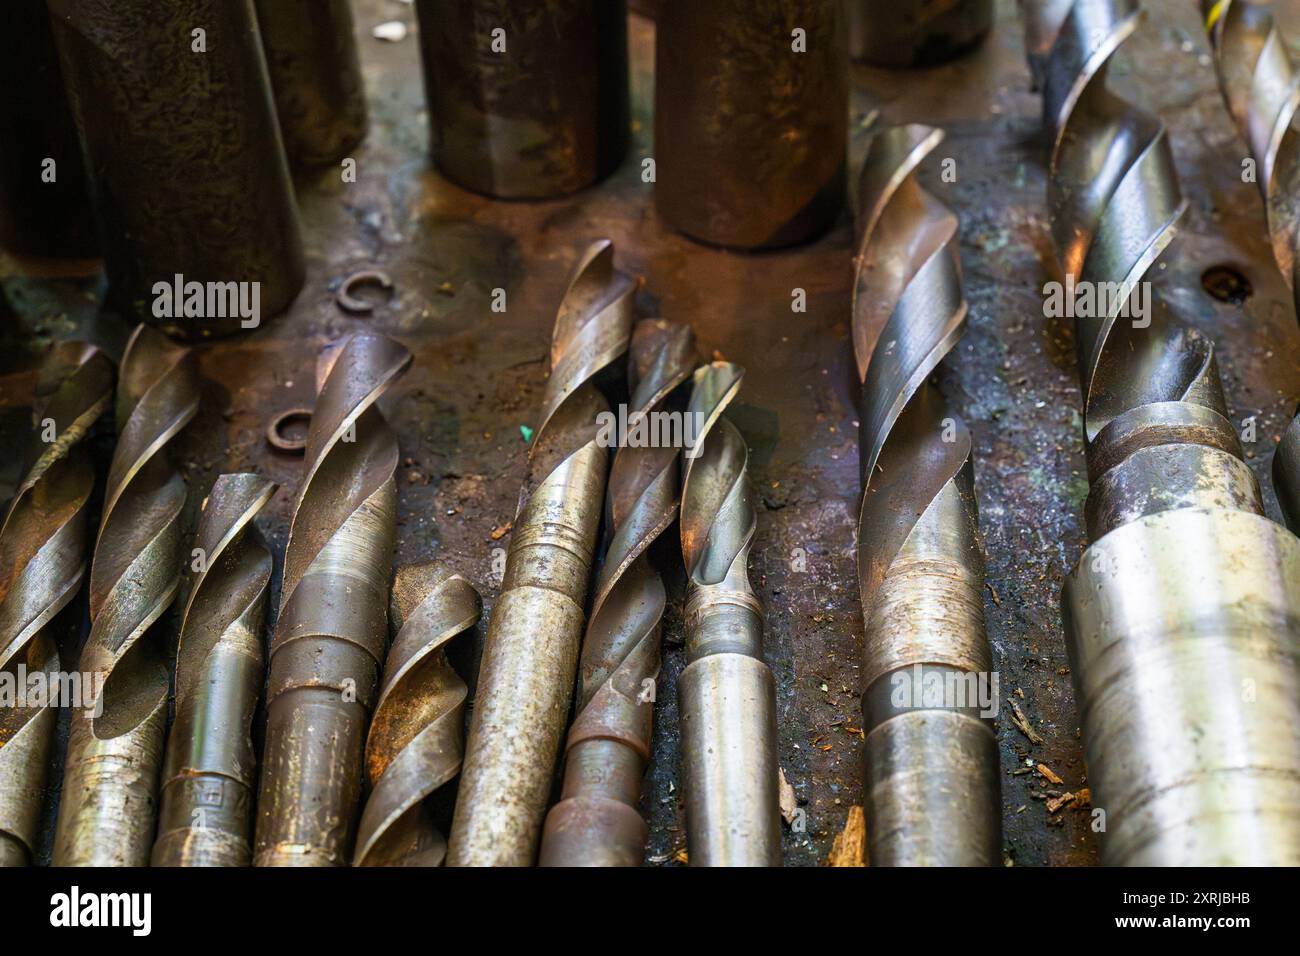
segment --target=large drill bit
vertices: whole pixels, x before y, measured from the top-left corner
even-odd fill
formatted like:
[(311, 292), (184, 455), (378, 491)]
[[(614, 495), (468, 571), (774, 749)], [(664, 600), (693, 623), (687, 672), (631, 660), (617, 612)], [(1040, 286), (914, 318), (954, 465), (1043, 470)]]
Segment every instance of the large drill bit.
[(476, 625), (481, 613), (480, 595), (466, 579), (432, 562), (400, 568), (395, 577), (390, 607), (390, 623), (396, 634), (385, 664), (383, 683), (366, 744), (366, 765), (371, 788), (360, 823), (354, 864), (361, 866), (439, 866), (446, 856), (446, 841), (425, 812), (425, 799), (452, 779), (460, 770), (463, 753), (463, 720), (467, 686), (447, 660), (447, 643)]
[(632, 328), (634, 281), (614, 268), (612, 243), (600, 239), (586, 249), (570, 277), (555, 323), (541, 422), (530, 450), (528, 469), (514, 526), (501, 593), (493, 609), (482, 662), (449, 848), (450, 865), (529, 865), (533, 864), (573, 690), (587, 593), (606, 480), (609, 452), (599, 440), (601, 413), (609, 408), (594, 380), (625, 353)]
[[(1202, 0), (1202, 11), (1213, 48), (1219, 83), (1228, 109), (1256, 162), (1255, 179), (1264, 199), (1271, 242), (1277, 264), (1296, 299), (1297, 316), (1300, 316), (1300, 284), (1297, 280), (1297, 254), (1300, 249), (1300, 142), (1293, 122), (1300, 104), (1300, 70), (1275, 24), (1270, 6), (1243, 0)], [(1300, 415), (1284, 432), (1273, 462), (1273, 479), (1285, 519), (1292, 530), (1300, 534)]]
[(117, 394), (118, 438), (107, 480), (104, 505), (90, 575), (89, 604), (91, 629), (81, 654), (78, 670), (95, 681), (93, 708), (88, 714), (73, 713), (53, 857), (54, 865), (146, 866), (155, 829), (156, 795), (166, 717), (169, 678), (165, 647), (154, 626), (177, 594), (182, 560), (181, 514), (187, 497), (185, 482), (169, 461), (167, 446), (198, 411), (199, 395), (195, 355), (143, 325), (134, 332), (122, 362)]
[(251, 860), (252, 802), (256, 761), (250, 732), (264, 676), (262, 634), (273, 558), (252, 521), (274, 494), (277, 485), (252, 473), (219, 475), (207, 498), (195, 542), (196, 571), (182, 619), (175, 677), (175, 716), (167, 745), (159, 813), (159, 834), (151, 855), (154, 866), (248, 866)]
[(1091, 544), (1066, 582), (1062, 603), (1080, 709), (1094, 805), (1103, 828), (1102, 859), (1109, 864), (1297, 864), (1300, 856), (1300, 685), (1294, 665), (1300, 633), (1300, 540), (1264, 517), (1258, 487), (1229, 420), (1211, 341), (1157, 310), (1130, 317), (1129, 295), (1169, 241), (1184, 207), (1163, 123), (1107, 90), (1106, 68), (1116, 48), (1137, 28), (1140, 15), (1133, 0), (1078, 0), (1066, 10), (1059, 3), (1031, 6), (1034, 33), (1049, 51), (1042, 62), (1046, 121), (1053, 135), (1048, 187), (1052, 225), (1066, 286), (1087, 282), (1107, 292), (1108, 308), (1076, 317), (1090, 491), (1085, 509)]
[(699, 424), (696, 442), (684, 462), (681, 514), (682, 549), (688, 576), (685, 616), (687, 665), (678, 679), (683, 785), (690, 864), (704, 866), (780, 866), (781, 844), (774, 679), (762, 656), (763, 612), (748, 579), (748, 559), (757, 519), (747, 470), (748, 450), (742, 435), (722, 414), (739, 389), (744, 370), (734, 364), (718, 361), (697, 370), (688, 413)]
[[(93, 346), (74, 342), (55, 347), (47, 360), (37, 387), (32, 441), (23, 476), (0, 525), (0, 672), (25, 686), (25, 675), (44, 674), (49, 687), (58, 686), (59, 652), (47, 626), (81, 589), (88, 547), (87, 509), (96, 476), (83, 440), (111, 402), (114, 370), (109, 359)], [(43, 792), (58, 711), (54, 700), (0, 708), (0, 866), (20, 866), (33, 861)]]
[(647, 320), (636, 325), (630, 346), (629, 382), (632, 393), (627, 415), (629, 440), (640, 429), (643, 438), (656, 444), (621, 444), (614, 457), (606, 499), (607, 525), (610, 535), (579, 660), (578, 711), (568, 736), (562, 800), (547, 815), (542, 839), (541, 864), (551, 866), (637, 866), (642, 862), (648, 830), (638, 811), (643, 776), (650, 757), (654, 688), (660, 665), (660, 621), (667, 600), (664, 584), (647, 551), (677, 518), (680, 443), (661, 433), (655, 417), (671, 394), (693, 374), (696, 347), (690, 327), (661, 320)]
[(406, 348), (384, 336), (358, 334), (326, 350), (316, 368), (318, 395), (307, 439), (305, 476), (296, 503), (286, 550), (279, 616), (271, 646), (265, 745), (257, 814), (255, 861), (258, 866), (344, 866), (350, 861), (361, 792), (363, 752), (368, 722), (376, 699), (387, 636), (387, 612), (396, 515), (395, 471), (400, 457), (396, 438), (376, 403), (412, 362)]
[(943, 138), (942, 130), (911, 124), (882, 130), (872, 140), (860, 177), (858, 223), (861, 233), (855, 266), (853, 341), (861, 392), (861, 463), (863, 494), (858, 532), (858, 571), (865, 632), (863, 703), (866, 760), (865, 797), (870, 862), (874, 865), (998, 865), (1001, 853), (998, 749), (992, 725), (991, 653), (985, 636), (982, 597), (984, 577), (968, 430), (928, 379), (961, 337), (968, 312), (961, 285), (956, 216), (917, 183), (914, 171)]

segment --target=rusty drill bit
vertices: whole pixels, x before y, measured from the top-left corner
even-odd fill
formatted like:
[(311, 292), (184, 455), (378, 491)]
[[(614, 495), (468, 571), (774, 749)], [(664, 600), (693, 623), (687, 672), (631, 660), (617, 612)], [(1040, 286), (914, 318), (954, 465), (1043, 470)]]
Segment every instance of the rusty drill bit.
[(1066, 582), (1062, 600), (1095, 810), (1105, 814), (1101, 858), (1111, 865), (1300, 864), (1300, 705), (1293, 660), (1300, 635), (1300, 540), (1264, 516), (1258, 487), (1229, 420), (1211, 341), (1156, 309), (1130, 315), (1131, 294), (1170, 239), (1184, 209), (1164, 125), (1107, 89), (1107, 67), (1117, 47), (1138, 28), (1140, 13), (1133, 0), (1078, 0), (1030, 6), (1032, 51), (1041, 52), (1045, 115), (1053, 140), (1049, 174), (1049, 208), (1066, 288), (1081, 282), (1106, 292), (1106, 309), (1080, 309), (1076, 320), (1090, 489), (1085, 510), (1091, 543)]
[(614, 267), (612, 242), (600, 239), (585, 250), (569, 279), (555, 322), (541, 422), (530, 448), (528, 469), (513, 529), (501, 594), (493, 609), (481, 665), (471, 726), (450, 839), (448, 861), (452, 865), (533, 865), (547, 801), (572, 696), (592, 560), (600, 519), (609, 453), (599, 439), (601, 417), (611, 413), (594, 379), (623, 356), (631, 333), (635, 282)]
[(689, 581), (685, 607), (687, 665), (678, 680), (683, 785), (690, 864), (702, 866), (778, 866), (782, 863), (774, 679), (762, 656), (763, 612), (748, 579), (748, 559), (757, 520), (747, 469), (748, 450), (742, 435), (722, 413), (739, 389), (744, 370), (732, 363), (717, 361), (696, 371), (688, 413), (697, 424), (697, 440), (685, 457), (681, 509), (681, 541)]
[(320, 166), (339, 162), (364, 139), (367, 127), (367, 110), (350, 1), (344, 0), (256, 0), (256, 12), (287, 156), (295, 166)]
[(195, 541), (197, 567), (182, 618), (175, 676), (175, 716), (166, 748), (159, 816), (159, 833), (152, 852), (153, 866), (247, 866), (251, 861), (252, 802), (256, 763), (250, 729), (263, 681), (263, 631), (267, 593), (272, 571), (272, 556), (252, 521), (276, 492), (276, 484), (250, 473), (221, 474), (209, 492)]
[(255, 860), (257, 866), (344, 866), (350, 861), (359, 806), (365, 734), (376, 698), (386, 642), (390, 576), (395, 534), (398, 442), (376, 402), (411, 365), (412, 355), (401, 345), (381, 335), (357, 334), (325, 350), (317, 366), (317, 399), (307, 438), (304, 481), (298, 495), (285, 554), (280, 609), (271, 646), (265, 745), (257, 813)]
[(354, 863), (359, 866), (439, 866), (446, 856), (446, 840), (426, 813), (424, 800), (458, 774), (463, 756), (463, 718), (467, 687), (447, 659), (446, 649), (449, 642), (475, 626), (481, 614), (481, 598), (471, 583), (434, 562), (401, 567), (395, 576), (390, 607), (390, 624), (396, 634), (385, 664), (383, 681), (366, 745), (366, 764), (371, 790), (361, 817)]
[[(960, 276), (956, 216), (916, 182), (916, 169), (943, 139), (943, 131), (917, 124), (883, 129), (872, 138), (859, 180), (859, 239), (853, 298), (853, 342), (861, 393), (861, 463), (863, 494), (858, 530), (858, 572), (865, 632), (863, 699), (866, 763), (865, 800), (871, 864), (997, 866), (1001, 861), (999, 756), (991, 719), (997, 700), (983, 614), (984, 568), (980, 544), (969, 431), (928, 379), (961, 338), (968, 314)], [(926, 693), (929, 687), (942, 682), (943, 694)]]
[[(28, 674), (43, 673), (51, 684), (59, 671), (59, 653), (54, 639), (47, 631), (50, 622), (78, 593), (84, 576), (88, 546), (87, 511), (96, 476), (83, 440), (111, 402), (114, 370), (111, 361), (94, 346), (71, 341), (55, 348), (47, 359), (38, 384), (31, 449), (18, 488), (0, 524), (0, 672), (18, 679), (20, 667)], [(0, 708), (0, 866), (20, 866), (33, 862), (42, 799), (58, 712), (56, 701)]]
[[(1255, 179), (1264, 200), (1269, 231), (1276, 262), (1293, 294), (1300, 317), (1300, 282), (1297, 275), (1300, 243), (1300, 147), (1294, 123), (1299, 101), (1300, 71), (1274, 21), (1271, 6), (1243, 0), (1202, 0), (1201, 7), (1212, 45), (1219, 84), (1228, 109), (1256, 163)], [(1273, 461), (1273, 481), (1287, 523), (1293, 531), (1300, 534), (1300, 416), (1296, 417), (1284, 432)]]
[[(650, 757), (654, 688), (660, 665), (660, 621), (666, 601), (664, 584), (646, 552), (677, 518), (680, 443), (669, 438), (669, 443), (621, 444), (613, 459), (606, 500), (610, 538), (598, 580), (579, 665), (578, 711), (568, 736), (562, 800), (547, 814), (542, 840), (542, 866), (637, 866), (642, 862), (648, 830), (638, 811), (643, 776)], [(658, 427), (654, 417), (677, 387), (691, 377), (695, 364), (695, 342), (689, 326), (661, 320), (648, 320), (636, 324), (630, 347), (629, 376), (632, 395), (627, 414), (629, 439), (638, 427), (651, 436)]]
[(54, 865), (147, 866), (155, 828), (156, 794), (167, 711), (169, 677), (164, 646), (154, 628), (177, 594), (182, 558), (181, 516), (187, 497), (186, 483), (168, 460), (167, 446), (194, 416), (200, 405), (196, 357), (151, 328), (140, 326), (133, 333), (121, 366), (117, 394), (118, 437), (107, 480), (104, 505), (90, 573), (89, 606), (91, 627), (80, 657), (79, 671), (95, 680), (93, 708), (72, 718), (53, 857)]

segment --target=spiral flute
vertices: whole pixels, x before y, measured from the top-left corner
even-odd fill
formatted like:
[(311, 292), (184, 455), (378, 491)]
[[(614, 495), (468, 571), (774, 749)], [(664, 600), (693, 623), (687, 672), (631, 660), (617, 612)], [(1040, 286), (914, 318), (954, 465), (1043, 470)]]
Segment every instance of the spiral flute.
[(296, 504), (286, 548), (279, 615), (271, 645), (266, 732), (255, 839), (256, 866), (345, 866), (351, 859), (360, 800), (365, 734), (377, 696), (387, 634), (389, 583), (395, 535), (397, 440), (376, 403), (411, 364), (411, 354), (401, 345), (381, 335), (357, 334), (326, 349), (316, 367), (318, 393), (306, 444), (305, 476)]
[(873, 137), (860, 177), (853, 313), (853, 343), (861, 391), (861, 462), (863, 493), (858, 531), (858, 572), (865, 629), (863, 696), (866, 765), (865, 803), (871, 864), (998, 866), (1001, 858), (999, 759), (991, 718), (998, 703), (981, 604), (984, 580), (969, 431), (928, 379), (961, 338), (968, 308), (962, 290), (955, 215), (919, 185), (914, 172), (944, 138), (941, 129), (911, 125), (883, 129)]
[(168, 459), (167, 446), (198, 412), (199, 396), (196, 357), (151, 328), (140, 326), (132, 335), (121, 366), (117, 394), (118, 438), (107, 480), (102, 516), (91, 567), (89, 597), (91, 628), (81, 654), (79, 670), (93, 681), (91, 707), (72, 716), (53, 858), (55, 866), (142, 866), (148, 863), (155, 827), (156, 799), (166, 717), (169, 679), (165, 645), (151, 629), (176, 597), (182, 560), (181, 514), (188, 496), (185, 483)]
[(267, 594), (272, 571), (272, 556), (252, 521), (276, 492), (276, 485), (252, 473), (219, 475), (208, 497), (194, 544), (196, 569), (182, 619), (175, 677), (175, 716), (167, 745), (161, 791), (159, 833), (152, 852), (153, 866), (247, 866), (251, 861), (252, 798), (257, 764), (250, 731), (264, 677), (262, 644)]
[(1300, 632), (1300, 540), (1264, 517), (1260, 493), (1229, 420), (1211, 341), (1157, 312), (1129, 316), (1129, 296), (1168, 242), (1184, 209), (1164, 125), (1107, 90), (1106, 68), (1116, 48), (1136, 30), (1141, 16), (1133, 0), (1078, 0), (1029, 7), (1041, 58), (1045, 119), (1054, 136), (1048, 181), (1052, 227), (1067, 288), (1087, 282), (1110, 292), (1108, 308), (1076, 318), (1090, 491), (1085, 508), (1091, 544), (1066, 582), (1062, 603), (1082, 722), (1094, 808), (1104, 815), (1103, 860), (1110, 865), (1300, 864), (1300, 678), (1294, 664)]
[[(1228, 109), (1257, 164), (1256, 181), (1264, 199), (1271, 242), (1277, 264), (1292, 291), (1300, 314), (1300, 284), (1297, 280), (1297, 251), (1300, 247), (1300, 153), (1294, 121), (1300, 104), (1300, 71), (1275, 24), (1270, 6), (1245, 0), (1202, 0), (1201, 7), (1212, 45), (1219, 83)], [(1300, 533), (1300, 415), (1284, 432), (1273, 461), (1273, 480), (1286, 521), (1293, 532)]]
[(547, 815), (542, 840), (542, 866), (637, 866), (642, 862), (648, 830), (638, 811), (643, 776), (650, 757), (654, 688), (660, 665), (660, 621), (667, 599), (664, 584), (646, 552), (677, 518), (679, 469), (678, 460), (685, 429), (676, 438), (662, 433), (656, 417), (679, 386), (691, 377), (695, 363), (695, 343), (690, 327), (661, 320), (646, 320), (635, 326), (630, 349), (629, 377), (632, 396), (628, 411), (628, 435), (614, 455), (606, 501), (610, 538), (599, 577), (579, 664), (578, 712), (567, 738), (565, 775), (561, 800)]
[[(83, 440), (111, 402), (114, 370), (111, 361), (94, 346), (72, 341), (56, 347), (46, 361), (37, 389), (31, 447), (21, 481), (0, 525), (0, 672), (14, 678), (17, 687), (27, 685), (26, 675), (44, 673), (48, 686), (55, 686), (61, 664), (55, 640), (46, 630), (50, 622), (77, 595), (84, 577), (88, 547), (87, 512), (96, 474)], [(42, 800), (58, 713), (58, 705), (48, 699), (0, 708), (0, 866), (21, 866), (33, 862)]]
[(390, 623), (396, 634), (386, 661), (382, 685), (366, 744), (366, 765), (371, 788), (360, 822), (355, 860), (357, 866), (440, 866), (446, 855), (446, 840), (425, 813), (425, 799), (453, 778), (460, 770), (463, 753), (463, 720), (467, 686), (447, 660), (446, 644), (476, 625), (481, 613), (480, 595), (467, 580), (433, 562), (400, 568), (395, 577), (390, 607)]
[(635, 282), (614, 267), (612, 243), (600, 239), (586, 249), (572, 274), (558, 312), (551, 347), (551, 375), (545, 391), (541, 421), (530, 450), (528, 470), (514, 526), (501, 593), (493, 609), (482, 662), (448, 853), (450, 865), (530, 865), (534, 863), (557, 757), (569, 714), (584, 619), (584, 610), (608, 467), (608, 451), (599, 440), (601, 414), (610, 410), (594, 380), (625, 354), (631, 332)]
[(688, 577), (685, 617), (687, 665), (678, 681), (683, 783), (690, 864), (700, 866), (778, 866), (782, 863), (774, 679), (762, 657), (763, 609), (749, 582), (747, 564), (757, 519), (747, 471), (748, 450), (742, 435), (722, 414), (739, 389), (744, 369), (719, 360), (696, 371), (688, 413), (698, 424), (696, 442), (684, 460), (680, 539)]

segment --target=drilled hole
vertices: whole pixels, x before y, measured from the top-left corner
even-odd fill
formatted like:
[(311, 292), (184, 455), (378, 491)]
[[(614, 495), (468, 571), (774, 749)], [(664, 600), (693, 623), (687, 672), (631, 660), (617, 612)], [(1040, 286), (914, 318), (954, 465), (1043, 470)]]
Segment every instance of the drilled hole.
[(1244, 274), (1234, 266), (1221, 264), (1210, 267), (1203, 272), (1201, 279), (1203, 288), (1210, 296), (1219, 301), (1236, 305), (1241, 305), (1253, 294), (1253, 289), (1250, 282)]

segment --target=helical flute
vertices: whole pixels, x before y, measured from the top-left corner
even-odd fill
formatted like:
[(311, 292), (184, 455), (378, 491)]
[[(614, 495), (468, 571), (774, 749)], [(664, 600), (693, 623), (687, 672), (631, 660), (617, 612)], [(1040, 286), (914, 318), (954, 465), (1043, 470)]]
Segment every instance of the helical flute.
[(749, 583), (747, 564), (757, 519), (747, 468), (748, 449), (744, 439), (723, 413), (739, 389), (744, 370), (732, 363), (717, 361), (696, 371), (688, 413), (698, 423), (696, 444), (685, 455), (681, 511), (681, 539), (688, 580), (685, 614), (687, 665), (678, 680), (683, 785), (690, 865), (700, 866), (780, 866), (781, 832), (778, 786), (775, 681), (762, 656), (763, 608)]
[[(48, 689), (59, 685), (60, 658), (48, 625), (78, 594), (84, 577), (88, 554), (87, 511), (96, 476), (84, 440), (111, 402), (114, 370), (111, 361), (94, 346), (72, 341), (56, 347), (45, 362), (37, 388), (32, 437), (22, 477), (0, 524), (0, 672), (15, 678), (16, 686), (26, 686), (25, 674), (44, 673)], [(0, 707), (0, 867), (29, 865), (35, 857), (43, 790), (48, 772), (59, 702), (47, 699)]]
[(318, 393), (307, 438), (304, 480), (298, 494), (285, 553), (280, 609), (270, 650), (266, 735), (255, 832), (256, 866), (345, 866), (351, 859), (359, 809), (365, 735), (376, 699), (387, 637), (389, 588), (395, 533), (397, 440), (376, 402), (411, 365), (411, 353), (400, 344), (379, 334), (356, 334), (326, 349), (317, 366)]
[[(1264, 200), (1271, 243), (1277, 264), (1294, 296), (1300, 296), (1296, 273), (1300, 236), (1300, 145), (1294, 123), (1300, 103), (1300, 74), (1294, 58), (1276, 26), (1271, 6), (1244, 0), (1201, 0), (1202, 13), (1212, 46), (1219, 84), (1228, 110), (1256, 162), (1255, 179)], [(1273, 460), (1272, 477), (1285, 520), (1293, 532), (1300, 533), (1300, 414), (1284, 431)], [(1300, 298), (1295, 299), (1300, 317)]]
[(1106, 308), (1077, 310), (1076, 324), (1090, 488), (1085, 514), (1091, 542), (1065, 584), (1062, 602), (1103, 862), (1114, 865), (1300, 864), (1300, 679), (1292, 665), (1300, 635), (1300, 540), (1264, 516), (1260, 493), (1228, 416), (1211, 341), (1156, 309), (1132, 308), (1148, 270), (1171, 239), (1184, 207), (1163, 123), (1108, 91), (1106, 70), (1116, 49), (1137, 29), (1141, 15), (1133, 0), (1080, 0), (1029, 6), (1033, 37), (1038, 37), (1046, 122), (1052, 135), (1048, 196), (1053, 233), (1066, 286), (1087, 283), (1106, 292)]
[(157, 785), (163, 747), (169, 685), (166, 651), (154, 626), (176, 597), (182, 563), (181, 514), (187, 499), (186, 484), (169, 460), (168, 446), (198, 411), (199, 397), (196, 357), (151, 328), (140, 326), (133, 333), (122, 361), (117, 392), (118, 437), (107, 480), (103, 510), (91, 568), (89, 598), (91, 628), (80, 656), (79, 671), (95, 680), (93, 704), (89, 711), (72, 717), (53, 857), (55, 866), (142, 866), (148, 863), (155, 827)]
[(864, 785), (869, 854), (871, 865), (993, 866), (1001, 861), (1000, 759), (991, 720), (998, 702), (983, 614), (984, 567), (981, 550), (969, 431), (928, 378), (962, 338), (967, 312), (960, 272), (957, 217), (917, 182), (916, 169), (943, 139), (943, 131), (917, 124), (884, 129), (873, 135), (860, 176), (852, 331), (860, 394), (862, 499), (857, 538), (858, 572), (865, 632), (863, 702), (866, 766)]
[(691, 377), (696, 362), (694, 337), (688, 326), (662, 320), (644, 320), (635, 326), (630, 348), (628, 434), (615, 453), (606, 498), (607, 527), (612, 530), (596, 586), (579, 664), (577, 713), (567, 738), (562, 798), (547, 814), (542, 839), (540, 864), (547, 866), (639, 866), (649, 831), (638, 810), (644, 773), (650, 757), (654, 688), (660, 665), (660, 622), (667, 598), (664, 584), (647, 551), (678, 518), (679, 455), (687, 430), (665, 434), (656, 417), (679, 386)]
[(385, 663), (383, 680), (366, 744), (366, 766), (371, 790), (362, 813), (354, 861), (357, 866), (439, 866), (446, 857), (446, 841), (425, 810), (425, 799), (453, 779), (460, 769), (463, 755), (463, 715), (468, 688), (447, 659), (447, 644), (477, 624), (482, 608), (478, 592), (466, 579), (432, 562), (401, 567), (395, 576), (390, 607), (390, 624), (396, 635)]
[(166, 747), (159, 817), (159, 832), (151, 854), (153, 866), (249, 866), (252, 856), (251, 837), (256, 764), (251, 728), (263, 681), (263, 633), (267, 595), (272, 571), (272, 557), (253, 520), (275, 493), (277, 485), (251, 472), (219, 475), (206, 500), (193, 551), (195, 573), (183, 611), (175, 676), (175, 716)]
[(512, 534), (501, 591), (491, 615), (449, 845), (449, 865), (531, 865), (535, 862), (547, 801), (572, 697), (590, 575), (608, 469), (608, 450), (598, 441), (601, 415), (610, 409), (595, 380), (624, 356), (631, 332), (635, 281), (614, 267), (612, 242), (600, 239), (585, 250), (571, 275), (557, 315), (550, 354), (551, 375), (544, 394), (541, 421), (530, 448), (528, 469)]

